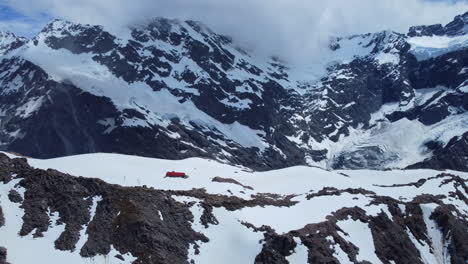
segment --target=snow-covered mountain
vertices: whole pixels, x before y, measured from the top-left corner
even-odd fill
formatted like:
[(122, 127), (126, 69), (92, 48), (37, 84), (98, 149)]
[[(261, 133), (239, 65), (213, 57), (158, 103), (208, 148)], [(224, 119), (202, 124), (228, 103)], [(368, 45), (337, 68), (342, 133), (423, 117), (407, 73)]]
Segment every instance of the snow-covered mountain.
[[(300, 264), (304, 263), (403, 264), (466, 264), (468, 260), (468, 186), (468, 135), (468, 11), (446, 25), (414, 26), (405, 34), (389, 31), (334, 38), (320, 57), (310, 58), (310, 64), (299, 66), (274, 57), (264, 58), (240, 47), (231, 38), (217, 34), (201, 23), (157, 18), (147, 24), (116, 30), (55, 19), (31, 40), (5, 32), (0, 32), (0, 149), (31, 156), (17, 159), (17, 154), (0, 152), (0, 264), (59, 263), (185, 263), (198, 264), (213, 263)], [(163, 177), (167, 171), (182, 171), (190, 175), (189, 179)]]
[[(174, 161), (113, 154), (90, 154), (46, 160), (11, 158), (0, 152), (0, 263), (28, 264), (36, 262), (80, 264), (85, 263), (227, 263), (269, 263), (328, 263), (465, 264), (468, 259), (468, 236), (467, 173), (451, 171), (437, 171), (424, 169), (383, 171), (353, 170), (328, 171), (314, 167), (301, 166), (278, 170), (258, 172), (199, 158)], [(187, 179), (163, 178), (167, 170), (185, 171), (191, 176)], [(55, 170), (85, 177), (75, 177)]]
[(23, 45), (27, 42), (27, 39), (20, 37), (17, 36), (13, 33), (0, 31), (0, 55), (4, 55), (11, 51), (12, 51), (19, 47)]
[(468, 92), (467, 12), (445, 26), (438, 25), (412, 27), (407, 35), (388, 31), (333, 39), (321, 58), (310, 58), (310, 66), (299, 67), (275, 58), (266, 59), (258, 57), (239, 47), (230, 38), (217, 34), (198, 22), (172, 20), (159, 18), (146, 25), (129, 28), (116, 32), (103, 27), (56, 20), (47, 25), (36, 37), (26, 40), (3, 33), (1, 38), (0, 87), (0, 132), (1, 148), (39, 158), (46, 158), (93, 152), (112, 152), (170, 159), (205, 157), (260, 170), (306, 164), (330, 168), (437, 168), (468, 170)]

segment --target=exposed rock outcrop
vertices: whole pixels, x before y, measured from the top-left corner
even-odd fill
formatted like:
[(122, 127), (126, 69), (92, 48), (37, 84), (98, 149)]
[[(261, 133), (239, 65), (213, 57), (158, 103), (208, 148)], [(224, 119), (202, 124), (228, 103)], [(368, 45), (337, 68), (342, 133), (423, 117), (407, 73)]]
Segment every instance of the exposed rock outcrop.
[(7, 261), (7, 249), (3, 247), (0, 247), (0, 264), (10, 264)]

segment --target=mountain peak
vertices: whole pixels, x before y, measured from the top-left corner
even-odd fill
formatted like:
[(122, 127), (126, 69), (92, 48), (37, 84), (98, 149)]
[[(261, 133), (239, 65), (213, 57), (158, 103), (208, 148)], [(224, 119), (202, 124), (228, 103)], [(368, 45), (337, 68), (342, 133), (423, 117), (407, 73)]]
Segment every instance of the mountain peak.
[(462, 35), (468, 33), (468, 11), (464, 13), (464, 14), (456, 16), (452, 22), (448, 23), (445, 27), (445, 34), (451, 36)]
[(23, 45), (27, 40), (26, 38), (17, 36), (13, 33), (8, 31), (0, 31), (0, 56), (5, 55), (12, 50), (13, 50)]
[(93, 28), (96, 29), (102, 30), (104, 26), (78, 23), (62, 19), (54, 19), (45, 26), (40, 33), (40, 34), (44, 34), (51, 35), (56, 34), (60, 36), (67, 35), (76, 35), (81, 33), (87, 29)]
[(8, 31), (4, 31), (0, 30), (0, 39), (3, 39), (1, 40), (8, 38), (19, 38), (12, 32)]
[(414, 26), (409, 28), (408, 36), (412, 37), (421, 36), (434, 36), (432, 35), (440, 36), (444, 35), (453, 36), (463, 35), (468, 33), (468, 11), (461, 15), (458, 15), (450, 22), (447, 25), (443, 26), (440, 24), (426, 25)]

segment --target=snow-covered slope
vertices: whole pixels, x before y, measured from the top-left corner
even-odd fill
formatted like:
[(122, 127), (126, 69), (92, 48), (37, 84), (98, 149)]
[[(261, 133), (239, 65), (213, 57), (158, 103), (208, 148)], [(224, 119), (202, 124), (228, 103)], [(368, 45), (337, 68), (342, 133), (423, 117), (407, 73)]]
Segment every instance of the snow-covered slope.
[(419, 26), (411, 27), (409, 33), (408, 32), (409, 37), (408, 41), (411, 45), (412, 52), (418, 59), (422, 60), (434, 57), (460, 49), (466, 48), (468, 44), (467, 42), (468, 26), (468, 12), (466, 13), (455, 17), (453, 21), (445, 26), (445, 27), (439, 24), (427, 26)]
[[(217, 34), (198, 22), (172, 20), (161, 18), (155, 19), (146, 25), (114, 31), (98, 26), (55, 20), (34, 38), (3, 55), (0, 64), (0, 134), (1, 148), (42, 158), (94, 152), (113, 152), (171, 159), (206, 157), (259, 170), (299, 165), (315, 165), (327, 168), (357, 168), (424, 167), (468, 170), (466, 145), (467, 129), (467, 93), (468, 61), (466, 49), (466, 13), (445, 26), (414, 26), (407, 35), (389, 31), (333, 39), (321, 58), (310, 58), (311, 64), (301, 67), (273, 58), (260, 58), (244, 50), (228, 37)], [(401, 131), (409, 131), (402, 140)]]
[(412, 48), (411, 52), (420, 60), (425, 60), (430, 58), (435, 57), (454, 51), (464, 48), (468, 46), (468, 35), (463, 35), (459, 36), (455, 36), (451, 37), (447, 36), (428, 36), (412, 37), (407, 40), (411, 44)]
[(26, 39), (21, 37), (17, 37), (14, 33), (4, 31), (0, 31), (0, 56), (4, 55), (13, 50), (24, 44), (27, 40)]
[[(468, 253), (466, 248), (468, 207), (466, 203), (468, 174), (454, 171), (412, 170), (374, 171), (369, 170), (339, 171), (328, 171), (318, 168), (301, 166), (272, 171), (256, 172), (206, 159), (194, 158), (179, 161), (163, 160), (113, 154), (88, 154), (47, 160), (26, 159), (31, 166), (42, 170), (34, 170), (21, 160), (11, 160), (0, 154), (0, 195), (4, 221), (0, 223), (0, 246), (7, 248), (7, 261), (18, 264), (31, 263), (32, 257), (53, 263), (65, 261), (69, 263), (131, 263), (136, 260), (142, 263), (355, 263), (463, 263)], [(164, 178), (165, 172), (170, 170), (183, 171), (191, 176), (187, 179)], [(78, 178), (53, 171), (48, 168), (85, 177)], [(29, 253), (23, 253), (25, 244)]]

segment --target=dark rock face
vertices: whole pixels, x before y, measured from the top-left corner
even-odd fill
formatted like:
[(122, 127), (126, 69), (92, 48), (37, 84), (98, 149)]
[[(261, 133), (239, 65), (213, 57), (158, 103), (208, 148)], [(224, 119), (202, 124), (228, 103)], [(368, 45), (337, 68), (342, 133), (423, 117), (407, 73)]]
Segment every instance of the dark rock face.
[[(43, 102), (42, 110), (35, 114), (34, 118), (23, 120), (19, 127), (28, 132), (21, 138), (14, 139), (11, 144), (11, 148), (16, 150), (20, 153), (27, 153), (32, 156), (53, 157), (64, 155), (83, 153), (87, 153), (99, 151), (101, 144), (110, 144), (107, 139), (102, 139), (101, 126), (97, 123), (101, 118), (111, 116), (115, 110), (114, 106), (105, 98), (93, 96), (87, 93), (84, 93), (75, 87), (52, 82), (50, 85), (55, 86), (53, 92), (49, 94), (53, 100)], [(71, 124), (66, 126), (62, 124)]]
[[(399, 225), (397, 221), (389, 219), (387, 216), (383, 214), (372, 218), (369, 224), (372, 230), (372, 234), (374, 238), (375, 242), (376, 251), (380, 253), (381, 259), (385, 261), (393, 261), (396, 263), (422, 263), (417, 249), (408, 236), (403, 226)], [(396, 208), (394, 212), (398, 212)], [(401, 214), (401, 218), (405, 217)], [(398, 244), (394, 243), (398, 240)]]
[(442, 169), (450, 167), (451, 168), (458, 168), (461, 170), (467, 170), (463, 168), (467, 167), (468, 159), (468, 155), (467, 151), (468, 147), (468, 133), (464, 133), (461, 137), (457, 137), (452, 139), (445, 147), (437, 146), (434, 150), (434, 155), (430, 158), (423, 161), (410, 166), (409, 168), (427, 168)]
[(450, 36), (457, 35), (461, 35), (466, 33), (466, 26), (468, 23), (468, 12), (465, 12), (464, 14), (456, 16), (453, 21), (452, 21), (445, 26), (446, 31), (445, 33)]
[(273, 234), (266, 232), (265, 236), (263, 248), (260, 254), (256, 256), (255, 260), (255, 264), (264, 264), (268, 263), (277, 264), (285, 264), (289, 263), (285, 257), (291, 255), (294, 249), (297, 245), (292, 236), (288, 235), (278, 235), (273, 232)]
[(15, 203), (21, 203), (23, 200), (22, 196), (15, 190), (13, 188), (8, 194), (8, 196), (9, 200)]
[(0, 227), (2, 227), (5, 223), (5, 219), (3, 213), (2, 207), (0, 205)]
[[(274, 57), (267, 61), (257, 61), (245, 51), (237, 47), (230, 38), (215, 33), (201, 23), (158, 18), (143, 26), (129, 29), (129, 40), (123, 40), (109, 32), (103, 26), (84, 25), (58, 20), (47, 25), (39, 36), (29, 42), (16, 36), (8, 39), (8, 52), (22, 46), (32, 45), (84, 61), (97, 70), (83, 73), (56, 73), (40, 63), (34, 64), (24, 55), (0, 58), (0, 122), (0, 149), (12, 151), (39, 158), (46, 158), (94, 152), (112, 152), (168, 159), (182, 159), (190, 157), (205, 157), (260, 170), (274, 169), (297, 165), (318, 165), (330, 168), (367, 168), (384, 169), (402, 158), (399, 151), (377, 144), (363, 144), (349, 147), (348, 140), (357, 133), (379, 134), (381, 126), (389, 126), (403, 119), (416, 120), (427, 126), (436, 125), (454, 115), (466, 115), (468, 96), (464, 89), (468, 75), (468, 60), (466, 46), (436, 57), (418, 61), (412, 53), (407, 37), (440, 35), (463, 36), (468, 14), (464, 13), (446, 26), (438, 25), (413, 27), (407, 35), (388, 31), (336, 39), (329, 47), (337, 55), (352, 44), (365, 51), (364, 55), (354, 57), (347, 62), (330, 62), (323, 75), (316, 81), (307, 76), (302, 80), (295, 80), (293, 68)], [(466, 153), (458, 150), (459, 162), (444, 162), (436, 156), (450, 156), (446, 143), (440, 150), (427, 149), (433, 160), (424, 166), (467, 171)], [(426, 99), (427, 88), (441, 90)], [(383, 111), (390, 105), (399, 106), (391, 111)], [(112, 75), (104, 86), (100, 81)], [(436, 141), (435, 135), (425, 141)]]
[[(417, 89), (422, 88), (427, 88), (431, 87), (444, 86), (451, 89), (455, 89), (466, 81), (468, 77), (468, 72), (464, 72), (462, 69), (468, 65), (468, 48), (462, 48), (462, 49), (433, 58), (419, 62), (417, 66), (412, 69), (409, 77), (413, 87)], [(464, 105), (466, 108), (466, 100)]]
[(412, 37), (421, 36), (428, 36), (439, 35), (443, 35), (443, 26), (440, 24), (433, 24), (435, 25), (423, 26), (416, 26), (410, 27), (408, 34), (408, 36)]
[(0, 264), (8, 264), (7, 260), (6, 262), (7, 258), (7, 249), (3, 248), (5, 247), (0, 247)]
[[(2, 103), (19, 106), (25, 103), (26, 93), (42, 103), (41, 111), (32, 113), (22, 112), (20, 116), (5, 119), (6, 123), (2, 124), (2, 138), (11, 141), (11, 149), (15, 149), (19, 152), (27, 153), (32, 156), (52, 157), (62, 155), (94, 152), (98, 150), (98, 142), (105, 145), (107, 140), (100, 140), (102, 134), (98, 122), (101, 118), (111, 116), (115, 109), (108, 99), (94, 96), (83, 92), (72, 85), (60, 83), (47, 79), (47, 74), (31, 63), (13, 59), (13, 61), (3, 61), (3, 66), (8, 68), (12, 63), (20, 65), (17, 72), (25, 72), (29, 74), (24, 77), (24, 85), (7, 96), (1, 98)], [(15, 138), (11, 138), (11, 131), (19, 131), (23, 131)], [(20, 75), (14, 74), (10, 77), (15, 78)]]
[(464, 13), (464, 14), (456, 16), (453, 21), (449, 23), (445, 26), (438, 24), (426, 26), (418, 26), (410, 27), (408, 35), (412, 37), (419, 36), (431, 36), (435, 35), (439, 36), (444, 35), (453, 36), (462, 35), (467, 33), (466, 25), (468, 24), (468, 12)]

